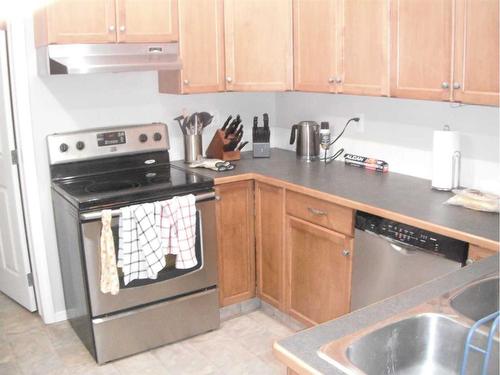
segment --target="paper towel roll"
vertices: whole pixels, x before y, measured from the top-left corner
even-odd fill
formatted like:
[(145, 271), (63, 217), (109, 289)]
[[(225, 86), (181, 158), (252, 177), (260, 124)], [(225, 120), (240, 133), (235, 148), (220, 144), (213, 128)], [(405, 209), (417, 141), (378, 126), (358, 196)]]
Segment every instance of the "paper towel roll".
[(432, 183), (433, 188), (441, 190), (449, 190), (459, 186), (454, 186), (454, 181), (459, 181), (459, 176), (453, 176), (460, 173), (459, 164), (457, 167), (457, 157), (460, 158), (460, 138), (458, 132), (444, 129), (446, 130), (434, 131), (433, 138), (433, 160)]

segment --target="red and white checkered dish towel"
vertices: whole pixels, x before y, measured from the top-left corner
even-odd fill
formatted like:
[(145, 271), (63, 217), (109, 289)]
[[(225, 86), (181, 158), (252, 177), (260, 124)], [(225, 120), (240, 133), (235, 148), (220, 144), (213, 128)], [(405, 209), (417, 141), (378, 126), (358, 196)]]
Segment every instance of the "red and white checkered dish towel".
[(163, 209), (161, 210), (160, 229), (162, 236), (162, 243), (164, 247), (165, 254), (172, 254), (176, 255), (176, 269), (190, 269), (198, 264), (195, 251), (196, 237), (196, 215), (195, 196), (191, 194), (190, 195), (175, 197), (169, 200), (161, 202)]

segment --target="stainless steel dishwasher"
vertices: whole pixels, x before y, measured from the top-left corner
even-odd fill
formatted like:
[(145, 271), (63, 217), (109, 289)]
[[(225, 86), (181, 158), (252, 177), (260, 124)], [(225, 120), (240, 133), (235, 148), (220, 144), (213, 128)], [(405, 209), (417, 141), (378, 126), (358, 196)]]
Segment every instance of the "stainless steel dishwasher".
[(351, 311), (355, 310), (392, 296), (406, 290), (460, 268), (464, 265), (467, 257), (468, 247), (467, 243), (431, 232), (362, 212), (357, 212), (356, 217), (353, 261), (351, 303)]

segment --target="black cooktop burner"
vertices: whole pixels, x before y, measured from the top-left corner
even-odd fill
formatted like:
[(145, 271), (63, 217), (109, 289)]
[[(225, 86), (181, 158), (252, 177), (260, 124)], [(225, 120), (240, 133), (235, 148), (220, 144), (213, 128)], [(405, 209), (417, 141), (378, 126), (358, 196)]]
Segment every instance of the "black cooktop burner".
[(93, 182), (91, 183), (84, 188), (85, 191), (91, 193), (96, 193), (114, 191), (116, 191), (134, 188), (142, 186), (138, 183), (133, 181), (128, 181), (115, 181)]

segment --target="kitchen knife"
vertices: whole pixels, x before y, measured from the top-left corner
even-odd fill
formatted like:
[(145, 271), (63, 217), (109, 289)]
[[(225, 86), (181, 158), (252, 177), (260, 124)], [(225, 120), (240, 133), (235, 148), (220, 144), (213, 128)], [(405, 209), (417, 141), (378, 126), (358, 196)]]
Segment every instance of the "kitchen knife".
[(238, 121), (239, 119), (238, 117), (234, 119), (231, 123), (226, 129), (225, 134), (225, 138), (226, 138), (231, 134), (233, 134), (237, 127), (239, 123)]
[(240, 135), (240, 133), (243, 133), (243, 124), (241, 124), (237, 131), (234, 133), (235, 137), (241, 136)]
[(230, 115), (225, 122), (222, 127), (221, 130), (224, 130), (222, 131), (226, 130), (227, 127), (232, 118), (232, 115)]
[(269, 117), (267, 113), (264, 113), (263, 116), (264, 128), (268, 129), (269, 127)]
[(253, 121), (253, 129), (257, 129), (258, 125), (258, 117), (256, 116), (254, 116)]
[(238, 142), (236, 138), (233, 138), (229, 143), (223, 146), (223, 150), (227, 152), (228, 151), (234, 151), (239, 142)]
[(238, 146), (237, 150), (240, 151), (250, 142), (246, 141), (242, 143)]
[(234, 119), (227, 127), (225, 130), (224, 137), (226, 140), (231, 133), (232, 135), (232, 129), (234, 125), (234, 124), (236, 121), (236, 119)]

